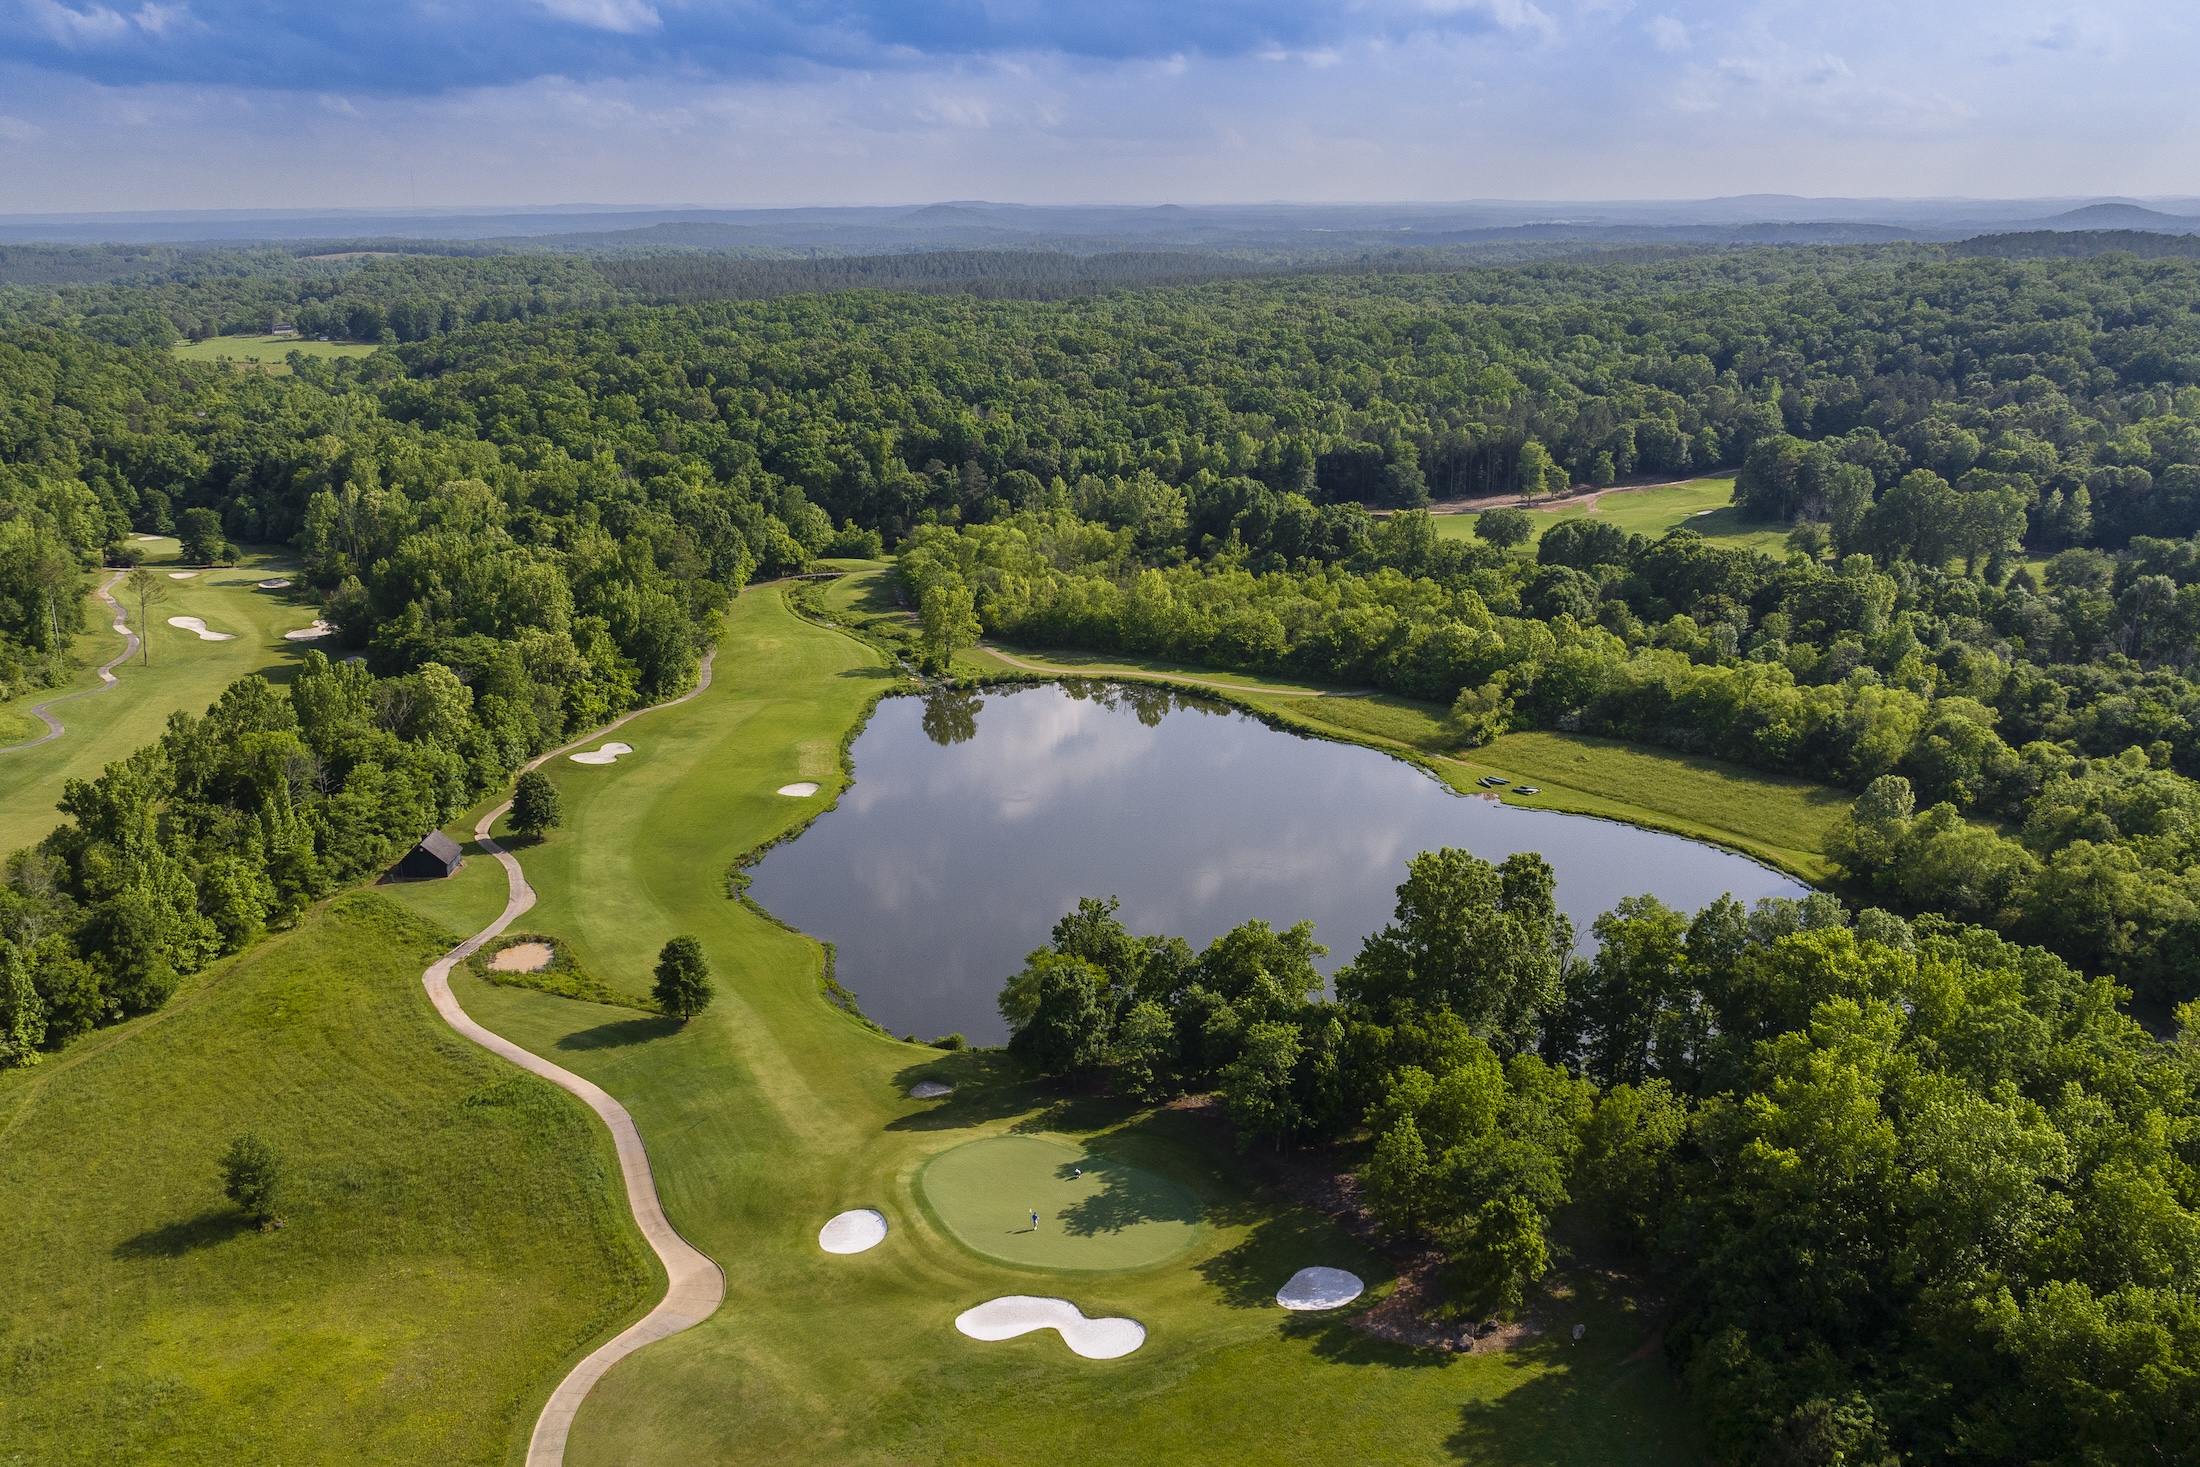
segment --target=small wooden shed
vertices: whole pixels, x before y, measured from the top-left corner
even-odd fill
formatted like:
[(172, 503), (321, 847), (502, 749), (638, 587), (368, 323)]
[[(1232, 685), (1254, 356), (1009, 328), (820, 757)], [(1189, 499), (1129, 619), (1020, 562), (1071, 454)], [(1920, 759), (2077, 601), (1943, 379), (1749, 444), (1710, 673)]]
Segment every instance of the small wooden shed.
[(440, 879), (456, 874), (462, 863), (462, 854), (459, 845), (440, 831), (430, 831), (398, 862), (397, 875), (410, 879)]

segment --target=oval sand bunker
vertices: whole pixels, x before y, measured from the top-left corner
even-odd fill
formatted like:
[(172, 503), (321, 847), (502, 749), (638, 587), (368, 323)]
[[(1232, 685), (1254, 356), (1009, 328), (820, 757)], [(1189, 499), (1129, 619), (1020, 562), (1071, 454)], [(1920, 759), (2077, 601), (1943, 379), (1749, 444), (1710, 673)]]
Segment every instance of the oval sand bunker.
[(776, 792), (782, 796), (801, 798), (816, 794), (820, 786), (816, 783), (804, 781), (781, 786)]
[(588, 765), (606, 765), (614, 763), (622, 755), (633, 752), (632, 747), (622, 742), (612, 741), (604, 744), (595, 750), (577, 753), (570, 756), (571, 761)]
[(326, 637), (334, 634), (336, 629), (324, 620), (318, 618), (307, 627), (283, 633), (285, 640), (312, 640)]
[(195, 571), (168, 572), (169, 578), (180, 580), (195, 578), (199, 573)]
[(1347, 1271), (1324, 1267), (1310, 1267), (1299, 1270), (1276, 1294), (1277, 1303), (1284, 1309), (1298, 1311), (1317, 1311), (1339, 1308), (1357, 1298), (1364, 1290), (1364, 1283), (1359, 1277)]
[(538, 942), (516, 943), (499, 951), (489, 959), (488, 968), (497, 971), (533, 973), (546, 971), (554, 960), (554, 951), (550, 945)]
[(1087, 1318), (1074, 1304), (1059, 1298), (1013, 1295), (990, 1300), (960, 1314), (955, 1321), (957, 1330), (977, 1340), (1001, 1341), (1040, 1329), (1054, 1328), (1073, 1352), (1087, 1359), (1115, 1359), (1137, 1350), (1146, 1341), (1145, 1327), (1135, 1320), (1118, 1317)]
[(819, 1246), (827, 1253), (841, 1255), (860, 1253), (876, 1246), (884, 1240), (888, 1231), (888, 1223), (883, 1214), (873, 1209), (854, 1209), (838, 1214), (827, 1222), (818, 1235)]
[(208, 630), (203, 619), (195, 616), (177, 616), (166, 619), (169, 625), (193, 633), (200, 639), (206, 641), (235, 640), (235, 634), (221, 633)]
[(1070, 1271), (1104, 1271), (1143, 1268), (1165, 1261), (1191, 1246), (1200, 1235), (1202, 1207), (1188, 1188), (1155, 1173), (1070, 1144), (1036, 1136), (999, 1136), (966, 1143), (934, 1156), (919, 1173), (917, 1188), (932, 1214), (955, 1239), (983, 1256), (1021, 1266)]

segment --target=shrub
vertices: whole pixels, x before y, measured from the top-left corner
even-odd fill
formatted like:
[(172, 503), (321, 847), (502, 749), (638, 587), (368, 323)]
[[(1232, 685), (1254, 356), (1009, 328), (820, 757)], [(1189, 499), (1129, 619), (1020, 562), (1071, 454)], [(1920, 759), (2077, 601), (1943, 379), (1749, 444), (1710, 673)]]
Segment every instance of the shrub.
[(280, 1157), (269, 1144), (255, 1134), (247, 1133), (233, 1139), (220, 1159), (225, 1195), (264, 1229), (280, 1223), (276, 1211), (283, 1188), (283, 1170)]

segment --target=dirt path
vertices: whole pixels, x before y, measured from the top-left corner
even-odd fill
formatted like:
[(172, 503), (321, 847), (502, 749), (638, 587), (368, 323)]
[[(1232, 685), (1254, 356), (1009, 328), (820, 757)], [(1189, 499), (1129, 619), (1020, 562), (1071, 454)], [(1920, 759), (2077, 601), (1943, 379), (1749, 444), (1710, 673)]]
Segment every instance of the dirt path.
[(125, 638), (125, 646), (121, 653), (98, 668), (101, 686), (54, 698), (33, 706), (27, 711), (46, 725), (48, 732), (37, 739), (0, 749), (4, 753), (34, 748), (56, 739), (65, 733), (65, 726), (46, 711), (63, 702), (112, 690), (119, 683), (111, 670), (128, 659), (139, 650), (140, 640), (128, 627), (125, 614), (110, 594), (127, 572), (119, 571), (94, 592), (114, 613), (113, 631)]
[[(556, 1386), (537, 1419), (526, 1456), (527, 1467), (562, 1467), (569, 1429), (589, 1391), (616, 1364), (645, 1345), (695, 1326), (716, 1311), (724, 1297), (724, 1276), (716, 1263), (681, 1237), (664, 1216), (643, 1142), (628, 1111), (600, 1087), (499, 1036), (471, 1019), (448, 986), (451, 968), (504, 931), (535, 904), (536, 897), (517, 860), (488, 835), (495, 820), (509, 808), (509, 801), (484, 814), (474, 829), (479, 844), (505, 867), (509, 899), (499, 918), (427, 968), (422, 981), (437, 1011), (462, 1036), (579, 1097), (604, 1121), (612, 1136), (633, 1220), (667, 1271), (667, 1294), (648, 1314), (586, 1357)], [(705, 655), (696, 688), (681, 697), (633, 711), (581, 738), (529, 761), (526, 770), (603, 737), (642, 714), (686, 702), (709, 689), (713, 654)]]
[(1554, 512), (1581, 506), (1588, 513), (1599, 513), (1599, 503), (1605, 496), (1643, 492), (1694, 483), (1705, 476), (1698, 475), (1689, 478), (1595, 489), (1555, 499), (1530, 499), (1518, 493), (1438, 502), (1428, 505), (1429, 513), (1441, 515), (1478, 512), (1495, 508), (1523, 507), (1545, 512)]
[(1373, 696), (1371, 691), (1289, 689), (1256, 684), (1233, 683), (1178, 674), (1135, 670), (1106, 670), (1051, 667), (1022, 660), (993, 645), (980, 643), (981, 649), (1018, 669), (1053, 676), (1080, 677), (1104, 680), (1112, 678), (1167, 682), (1244, 693), (1253, 693), (1281, 697), (1337, 698), (1361, 698)]

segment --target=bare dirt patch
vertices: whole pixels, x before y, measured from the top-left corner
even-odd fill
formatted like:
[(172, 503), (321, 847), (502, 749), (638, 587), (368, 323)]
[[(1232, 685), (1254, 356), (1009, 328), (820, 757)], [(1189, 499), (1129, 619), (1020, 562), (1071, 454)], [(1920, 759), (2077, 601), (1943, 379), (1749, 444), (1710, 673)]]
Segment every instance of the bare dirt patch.
[(549, 944), (538, 942), (524, 942), (499, 950), (489, 961), (489, 967), (495, 971), (533, 973), (547, 971), (555, 959), (555, 951)]

